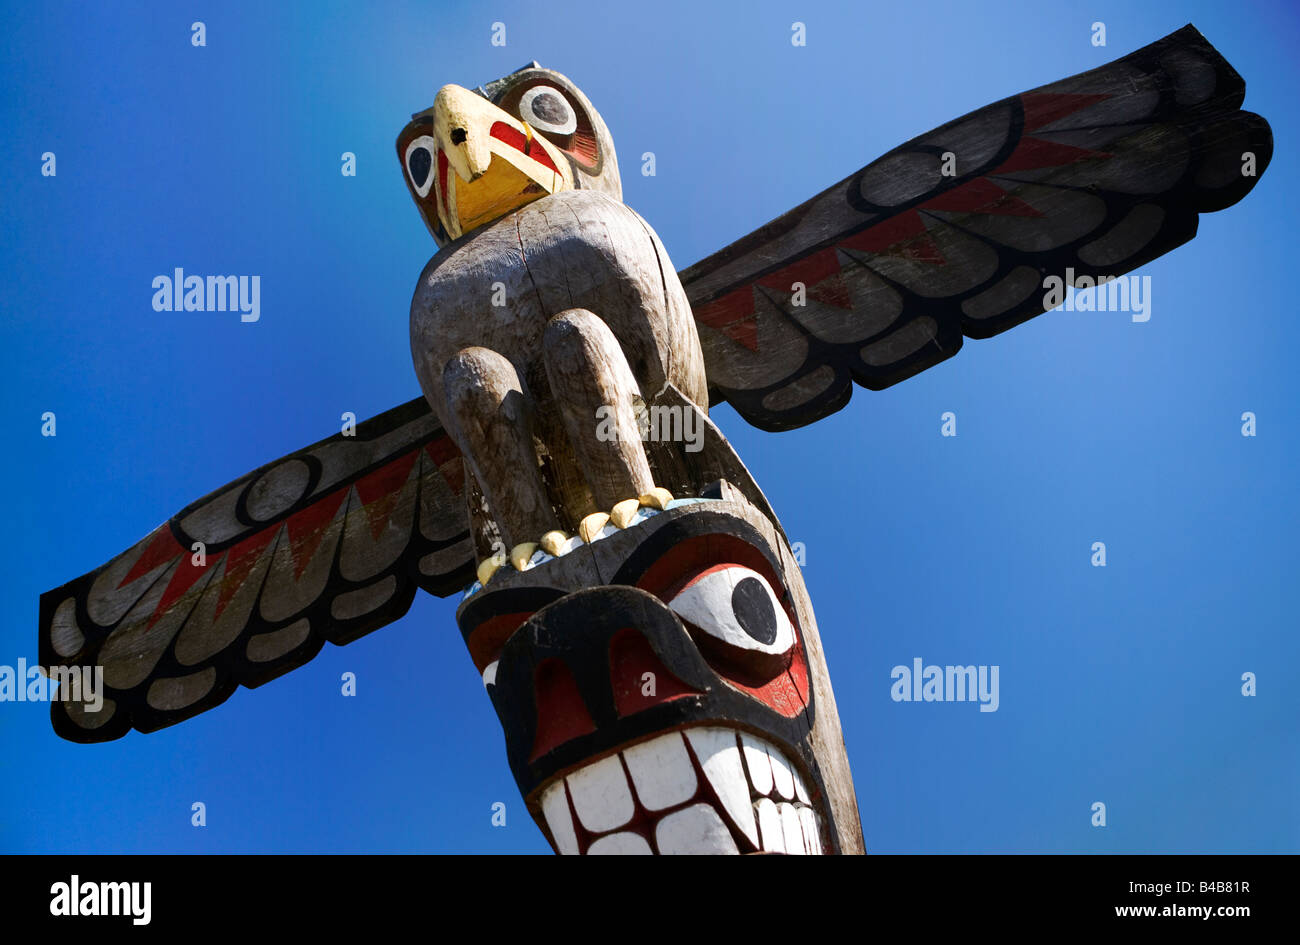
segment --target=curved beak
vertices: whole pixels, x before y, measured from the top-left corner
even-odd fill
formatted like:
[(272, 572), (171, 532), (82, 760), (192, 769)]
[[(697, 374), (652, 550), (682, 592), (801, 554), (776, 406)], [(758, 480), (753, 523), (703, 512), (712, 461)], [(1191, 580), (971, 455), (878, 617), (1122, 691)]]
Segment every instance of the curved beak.
[(476, 180), (488, 170), (493, 156), (488, 145), (491, 126), (499, 115), (507, 114), (481, 96), (456, 85), (446, 85), (438, 92), (433, 106), (435, 139), (447, 157), (450, 166), (463, 181), (470, 182)]
[(434, 138), (438, 147), (435, 184), (439, 217), (452, 240), (503, 216), (538, 198), (573, 187), (572, 172), (568, 162), (556, 147), (533, 132), (526, 122), (519, 121), (480, 95), (456, 85), (446, 85), (438, 92), (433, 106)]

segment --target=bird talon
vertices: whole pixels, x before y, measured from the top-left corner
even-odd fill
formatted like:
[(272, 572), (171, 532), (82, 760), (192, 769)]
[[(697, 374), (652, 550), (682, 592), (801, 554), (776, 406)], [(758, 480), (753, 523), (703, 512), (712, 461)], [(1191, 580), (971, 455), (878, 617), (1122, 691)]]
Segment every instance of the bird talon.
[(480, 584), (485, 586), (499, 569), (504, 562), (504, 557), (498, 554), (483, 560), (478, 564), (476, 575)]
[(542, 536), (539, 543), (542, 550), (553, 557), (558, 557), (564, 553), (569, 537), (566, 533), (560, 530), (552, 530)]
[(638, 511), (640, 504), (638, 499), (628, 499), (616, 503), (609, 516), (610, 521), (619, 529), (626, 529)]
[(595, 540), (601, 531), (609, 521), (610, 517), (607, 513), (596, 512), (590, 514), (583, 518), (579, 525), (579, 535), (583, 542), (588, 544)]
[(525, 542), (516, 545), (511, 549), (510, 556), (511, 563), (517, 571), (524, 571), (529, 561), (538, 547), (538, 542)]
[(654, 487), (645, 494), (639, 496), (638, 501), (640, 506), (653, 508), (661, 511), (666, 509), (667, 505), (672, 502), (674, 497), (668, 490), (662, 487)]

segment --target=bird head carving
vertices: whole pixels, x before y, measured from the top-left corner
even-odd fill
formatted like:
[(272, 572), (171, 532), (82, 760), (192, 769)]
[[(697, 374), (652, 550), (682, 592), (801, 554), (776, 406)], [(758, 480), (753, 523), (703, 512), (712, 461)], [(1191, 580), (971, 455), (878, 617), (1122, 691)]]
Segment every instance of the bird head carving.
[(414, 115), (397, 139), (397, 151), (407, 185), (431, 234), (440, 246), (550, 194), (573, 189), (597, 189), (621, 200), (621, 187), (613, 141), (601, 117), (578, 87), (563, 75), (534, 63), (474, 91), (448, 84), (437, 93), (433, 106)]

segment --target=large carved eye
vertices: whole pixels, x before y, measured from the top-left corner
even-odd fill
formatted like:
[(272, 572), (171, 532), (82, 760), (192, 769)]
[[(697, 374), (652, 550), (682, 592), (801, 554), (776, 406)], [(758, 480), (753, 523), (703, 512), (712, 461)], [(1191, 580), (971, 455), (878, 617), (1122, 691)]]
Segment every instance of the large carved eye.
[(668, 602), (671, 609), (691, 628), (697, 644), (706, 656), (762, 680), (769, 679), (789, 664), (796, 637), (787, 613), (765, 578), (749, 568), (736, 564), (721, 564), (705, 570), (691, 580)]
[(554, 135), (565, 136), (573, 134), (577, 128), (577, 116), (568, 101), (560, 91), (548, 85), (537, 85), (526, 90), (520, 99), (519, 106), (520, 117), (538, 130)]
[(422, 198), (427, 196), (432, 185), (433, 179), (432, 169), (436, 143), (431, 136), (422, 136), (413, 140), (406, 149), (405, 162), (412, 184), (418, 196)]

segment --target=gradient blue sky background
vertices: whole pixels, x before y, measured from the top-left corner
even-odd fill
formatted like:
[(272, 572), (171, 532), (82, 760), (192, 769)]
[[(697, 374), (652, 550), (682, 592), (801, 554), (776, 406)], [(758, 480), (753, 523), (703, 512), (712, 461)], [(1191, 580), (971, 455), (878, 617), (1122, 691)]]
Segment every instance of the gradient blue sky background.
[[(1247, 79), (1246, 106), (1271, 121), (1277, 153), (1257, 189), (1235, 208), (1202, 218), (1198, 239), (1141, 270), (1152, 279), (1152, 320), (1140, 325), (1117, 313), (1050, 313), (881, 394), (859, 390), (844, 411), (803, 431), (765, 435), (722, 406), (714, 414), (807, 554), (806, 575), (830, 664), (870, 851), (1216, 852), (1300, 850), (1297, 422), (1295, 282), (1300, 13), (1289, 3), (1180, 3), (617, 3), (573, 12), (527, 3), (229, 5), (5, 3), (2, 172), (3, 488), (8, 500), (0, 663), (35, 662), (38, 594), (99, 565), (183, 506), (260, 464), (335, 432), (343, 410), (368, 417), (417, 395), (406, 324), (413, 285), (434, 247), (405, 191), (392, 142), (445, 82), (476, 86), (535, 58), (575, 79), (605, 116), (621, 154), (626, 201), (653, 225), (682, 269), (914, 136), (980, 105), (1100, 65), (1193, 22)], [(511, 781), (499, 727), (453, 622), (454, 602), (419, 596), (406, 618), (179, 726), (89, 747), (58, 740), (43, 705), (0, 703), (0, 852), (546, 851)], [(890, 668), (913, 659), (1001, 666), (1001, 708), (891, 702)], [(229, 313), (154, 313), (150, 281), (171, 270), (262, 275), (262, 320), (248, 326)], [(957, 412), (959, 437), (940, 438), (940, 413)], [(1258, 414), (1259, 437), (1240, 436), (1240, 414)], [(207, 48), (190, 46), (191, 21), (207, 23)], [(339, 695), (342, 672), (358, 673), (358, 697)], [(40, 437), (40, 415), (57, 412), (58, 437)], [(1089, 566), (1094, 540), (1107, 542), (1108, 567)], [(340, 176), (341, 152), (356, 152), (358, 177)], [(657, 153), (657, 177), (639, 175), (641, 152)], [(1258, 697), (1240, 695), (1242, 672), (1258, 673)], [(491, 803), (508, 803), (507, 827), (490, 826)], [(492, 21), (507, 23), (507, 47), (489, 45)], [(1108, 47), (1090, 45), (1090, 23), (1106, 22)], [(39, 175), (43, 151), (57, 153), (58, 177)], [(1108, 827), (1091, 827), (1091, 803), (1107, 803)], [(190, 826), (192, 802), (207, 804), (208, 827)], [(807, 23), (808, 47), (790, 45), (794, 20)]]

